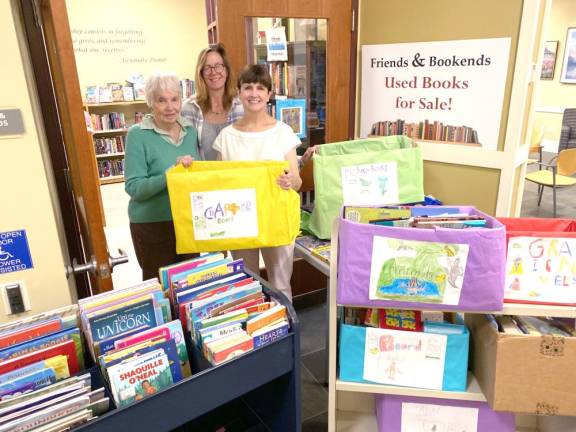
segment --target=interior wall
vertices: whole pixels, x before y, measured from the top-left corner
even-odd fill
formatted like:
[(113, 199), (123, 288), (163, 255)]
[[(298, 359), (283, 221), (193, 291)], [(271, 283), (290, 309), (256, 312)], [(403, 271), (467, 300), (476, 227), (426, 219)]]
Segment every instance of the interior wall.
[[(433, 2), (425, 0), (360, 0), (359, 45), (413, 42), (510, 37), (511, 43), (509, 65), (504, 96), (498, 143), (498, 150), (503, 150), (507, 124), (519, 31), (522, 14), (523, 0), (487, 0), (480, 2), (473, 0), (437, 0)], [(496, 212), (500, 174), (499, 170), (483, 168), (467, 165), (445, 164), (425, 161), (424, 192), (432, 194), (446, 203), (469, 204), (491, 214)], [(356, 107), (360, 107), (360, 87), (357, 87), (358, 100)], [(361, 71), (357, 70), (358, 86), (360, 83)], [(467, 185), (459, 189), (453, 185), (463, 184)], [(356, 125), (356, 130), (359, 130), (359, 116)], [(454, 151), (458, 152), (458, 146), (454, 145)], [(469, 179), (475, 179), (474, 184)]]
[(553, 80), (539, 80), (538, 98), (536, 102), (535, 127), (545, 127), (544, 140), (554, 141), (554, 147), (550, 149), (555, 151), (560, 136), (563, 108), (576, 108), (576, 84), (561, 83), (560, 80), (566, 44), (567, 31), (569, 27), (576, 27), (576, 2), (572, 0), (553, 0), (547, 29), (545, 37), (545, 41), (558, 41), (558, 46)]
[(49, 160), (45, 155), (46, 147), (35, 90), (30, 73), (31, 67), (27, 53), (15, 1), (2, 1), (0, 5), (0, 39), (6, 60), (0, 70), (0, 109), (15, 108), (21, 110), (25, 131), (22, 135), (0, 136), (0, 158), (3, 162), (0, 172), (0, 183), (2, 187), (1, 201), (0, 232), (4, 232), (25, 229), (34, 268), (21, 271), (0, 274), (0, 284), (23, 280), (30, 300), (31, 311), (24, 314), (6, 315), (3, 304), (0, 300), (0, 323), (69, 304), (74, 301), (73, 288), (65, 278), (65, 242), (57, 204), (54, 199), (52, 178)]
[(207, 27), (204, 0), (172, 0), (152, 1), (130, 0), (100, 0), (96, 3), (92, 0), (68, 0), (66, 1), (81, 89), (84, 93), (87, 85), (103, 85), (113, 81), (122, 83), (132, 75), (141, 74), (146, 78), (152, 71), (168, 71), (176, 73), (180, 78), (194, 79), (197, 56), (208, 44)]
[[(492, 190), (497, 191), (500, 179), (500, 171), (495, 169), (475, 167), (435, 162), (427, 160), (424, 164), (424, 191), (426, 195), (431, 195), (441, 199), (445, 205), (472, 205), (470, 200), (473, 200), (473, 205), (482, 211), (493, 214), (496, 207), (496, 194), (486, 194), (486, 190)], [(445, 181), (446, 178), (459, 179), (458, 181), (449, 182)]]

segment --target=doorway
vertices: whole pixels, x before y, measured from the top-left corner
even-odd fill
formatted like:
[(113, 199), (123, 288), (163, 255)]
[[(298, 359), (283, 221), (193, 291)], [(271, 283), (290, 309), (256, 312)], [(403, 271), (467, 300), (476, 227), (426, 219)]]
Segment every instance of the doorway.
[[(533, 107), (533, 124), (531, 133), (526, 136), (532, 149), (529, 156), (531, 162), (526, 169), (527, 174), (547, 167), (539, 166), (538, 161), (554, 164), (560, 147), (563, 148), (567, 144), (561, 143), (562, 127), (569, 124), (564, 113), (566, 109), (576, 108), (576, 80), (570, 77), (570, 72), (567, 66), (570, 60), (572, 46), (572, 59), (576, 55), (575, 38), (570, 44), (570, 35), (575, 34), (573, 26), (576, 21), (576, 5), (571, 0), (553, 0), (544, 26), (541, 68), (536, 71), (535, 78), (537, 83), (536, 96)], [(551, 188), (544, 188), (541, 204), (538, 206), (538, 188), (536, 184), (525, 180), (521, 217), (534, 217), (549, 218), (553, 217), (553, 200)], [(557, 218), (572, 218), (576, 204), (576, 194), (574, 188), (557, 189)]]
[[(82, 0), (67, 0), (66, 4), (79, 81), (85, 109), (90, 115), (93, 129), (91, 145), (94, 149), (99, 179), (99, 189), (103, 205), (105, 237), (110, 251), (122, 250), (128, 257), (128, 263), (116, 267), (112, 275), (114, 286), (118, 288), (133, 285), (141, 280), (141, 272), (137, 262), (129, 230), (128, 207), (129, 197), (124, 190), (123, 173), (123, 151), (127, 129), (149, 112), (142, 93), (146, 77), (154, 71), (171, 71), (187, 83), (193, 82), (197, 53), (208, 44), (204, 0), (194, 0), (187, 2), (172, 0), (144, 3), (130, 0), (119, 2), (104, 0), (94, 9), (93, 2)], [(182, 98), (190, 97), (192, 88), (185, 86)]]

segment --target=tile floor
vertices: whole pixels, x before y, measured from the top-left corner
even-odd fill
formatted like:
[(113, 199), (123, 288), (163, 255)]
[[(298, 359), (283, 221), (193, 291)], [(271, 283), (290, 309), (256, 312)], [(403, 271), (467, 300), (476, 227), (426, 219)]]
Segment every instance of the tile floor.
[(115, 267), (112, 274), (114, 286), (118, 288), (126, 287), (140, 282), (142, 278), (141, 270), (137, 262), (133, 247), (129, 229), (128, 208), (129, 197), (124, 190), (124, 182), (111, 184), (101, 186), (101, 192), (106, 222), (105, 231), (109, 249), (112, 256), (116, 256), (119, 248), (128, 254), (129, 259), (128, 263), (122, 264)]
[[(299, 310), (298, 314), (301, 321), (301, 348), (302, 432), (323, 432), (327, 430), (327, 410), (328, 396), (326, 382), (327, 371), (326, 350), (326, 304)], [(123, 188), (123, 183), (102, 186), (102, 195), (107, 222), (106, 233), (110, 250), (114, 253), (119, 247), (129, 254), (129, 263), (116, 267), (113, 273), (115, 287), (129, 286), (140, 281), (141, 277), (132, 246), (128, 227), (127, 208), (128, 198)], [(526, 182), (521, 215), (527, 217), (552, 217), (552, 194), (549, 189), (545, 190), (540, 208), (537, 205), (536, 186), (529, 182)], [(557, 218), (574, 218), (576, 214), (576, 188), (560, 190), (557, 194), (558, 205)], [(547, 154), (544, 159), (548, 160), (551, 155)]]

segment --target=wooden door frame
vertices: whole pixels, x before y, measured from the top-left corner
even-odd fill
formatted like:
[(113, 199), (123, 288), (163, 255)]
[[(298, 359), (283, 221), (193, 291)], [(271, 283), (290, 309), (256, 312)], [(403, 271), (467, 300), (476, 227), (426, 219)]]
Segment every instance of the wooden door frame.
[[(86, 259), (82, 245), (79, 222), (69, 178), (69, 167), (60, 126), (57, 108), (47, 55), (44, 46), (43, 34), (31, 1), (21, 0), (21, 14), (36, 86), (36, 92), (38, 96), (49, 153), (52, 170), (54, 176), (60, 210), (66, 239), (70, 264), (75, 257), (85, 263)], [(89, 279), (86, 273), (74, 274), (77, 297), (82, 298), (90, 295), (90, 288)]]
[(76, 276), (78, 298), (113, 289), (108, 251), (102, 218), (103, 212), (95, 155), (85, 123), (84, 112), (66, 7), (65, 0), (20, 0), (22, 16), (36, 81), (36, 85), (42, 108), (42, 114), (49, 145), (51, 158), (71, 262), (76, 258), (80, 263), (87, 262), (93, 253), (97, 262), (97, 273), (89, 275), (90, 287), (86, 276)]
[[(352, 26), (353, 0), (288, 0), (218, 0), (216, 9), (218, 41), (225, 45), (233, 70), (239, 70), (246, 64), (247, 54), (247, 46), (245, 34), (245, 18), (253, 17), (323, 18), (328, 20), (328, 32), (326, 54), (326, 133), (325, 138), (326, 142), (344, 141), (353, 137), (353, 128), (354, 108), (353, 91), (354, 81), (350, 71), (356, 69), (356, 64), (352, 65), (352, 51), (356, 51), (356, 44), (350, 46), (351, 41), (355, 40)], [(357, 19), (357, 10), (354, 17)]]

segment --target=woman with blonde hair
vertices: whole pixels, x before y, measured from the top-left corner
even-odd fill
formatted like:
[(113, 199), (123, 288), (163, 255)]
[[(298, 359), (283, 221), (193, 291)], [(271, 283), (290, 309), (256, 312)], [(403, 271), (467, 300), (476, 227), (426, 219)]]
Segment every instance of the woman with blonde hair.
[(137, 259), (143, 273), (144, 280), (157, 276), (158, 268), (188, 258), (176, 254), (175, 236), (167, 188), (165, 171), (174, 164), (181, 163), (188, 167), (194, 159), (199, 159), (197, 135), (196, 129), (180, 116), (182, 103), (180, 92), (180, 81), (176, 75), (169, 73), (154, 73), (148, 79), (146, 85), (146, 101), (152, 112), (144, 117), (141, 123), (133, 125), (127, 133), (125, 156), (125, 190), (130, 197), (128, 212), (130, 223), (130, 230)]
[(198, 57), (195, 78), (196, 94), (184, 102), (182, 108), (182, 116), (188, 120), (197, 129), (200, 152), (204, 160), (216, 160), (216, 153), (212, 148), (214, 141), (222, 129), (243, 117), (243, 109), (242, 104), (237, 97), (237, 86), (223, 44), (217, 44), (201, 51)]

